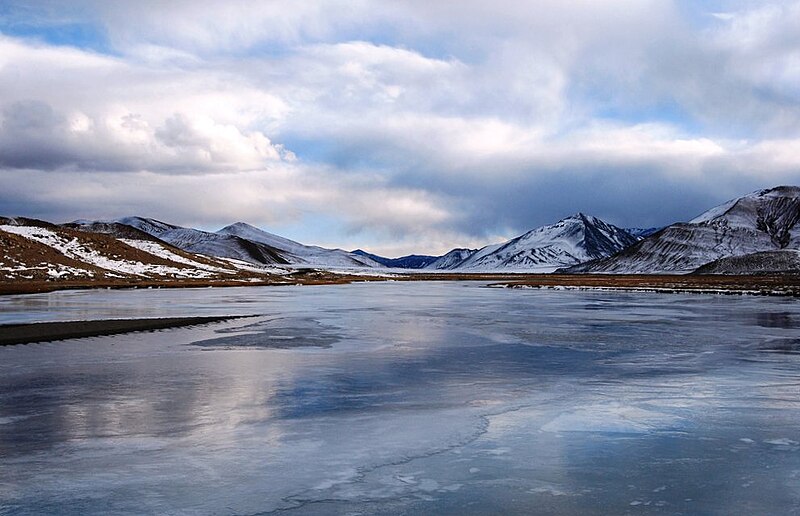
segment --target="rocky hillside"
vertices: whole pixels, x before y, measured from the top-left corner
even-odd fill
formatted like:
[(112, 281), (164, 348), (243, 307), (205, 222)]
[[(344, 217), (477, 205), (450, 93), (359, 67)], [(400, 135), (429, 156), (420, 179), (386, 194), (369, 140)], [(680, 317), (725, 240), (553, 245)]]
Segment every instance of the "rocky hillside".
[[(85, 226), (66, 225), (61, 226), (33, 219), (17, 218), (0, 218), (0, 242), (2, 249), (0, 260), (0, 281), (37, 280), (41, 281), (87, 279), (99, 280), (152, 279), (205, 279), (256, 278), (276, 272), (268, 269), (256, 270), (246, 264), (187, 253), (151, 236), (115, 226), (100, 228), (103, 232), (87, 231)], [(119, 231), (121, 238), (109, 233)]]

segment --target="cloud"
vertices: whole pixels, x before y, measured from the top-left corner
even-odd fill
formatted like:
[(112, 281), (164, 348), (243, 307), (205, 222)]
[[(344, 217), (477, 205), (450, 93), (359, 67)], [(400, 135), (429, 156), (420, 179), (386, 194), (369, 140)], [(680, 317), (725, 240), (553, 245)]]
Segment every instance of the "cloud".
[[(658, 225), (689, 218), (713, 204), (757, 188), (800, 181), (800, 2), (718, 3), (706, 12), (698, 5), (650, 0), (503, 2), (495, 4), (468, 0), (457, 5), (410, 0), (388, 4), (369, 1), (341, 2), (99, 2), (81, 0), (66, 6), (48, 2), (11, 3), (0, 18), (0, 30), (10, 35), (24, 19), (26, 35), (0, 37), (0, 211), (71, 218), (139, 212), (190, 224), (223, 224), (239, 219), (281, 227), (298, 227), (306, 221), (323, 221), (328, 235), (312, 226), (291, 237), (367, 245), (395, 252), (437, 250), (510, 236), (581, 209), (623, 225)], [(92, 26), (103, 42), (52, 45), (51, 28), (74, 23)]]
[(286, 111), (281, 101), (268, 93), (228, 80), (224, 73), (211, 71), (190, 72), (154, 69), (76, 50), (29, 45), (7, 38), (0, 38), (0, 62), (8, 80), (0, 81), (0, 114), (0, 164), (7, 167), (88, 170), (142, 170), (193, 173), (256, 169), (271, 161), (294, 158), (291, 153), (265, 136), (264, 131)]
[(168, 2), (157, 0), (142, 0), (135, 2), (120, 0), (76, 0), (68, 5), (55, 8), (49, 0), (19, 2), (15, 11), (25, 9), (28, 24), (32, 16), (51, 24), (69, 20), (99, 24), (114, 48), (125, 53), (143, 44), (166, 49), (175, 49), (201, 55), (222, 55), (244, 51), (254, 46), (270, 43), (296, 44), (311, 40), (317, 41), (337, 37), (340, 31), (354, 30), (365, 22), (374, 21), (380, 5), (362, 0), (353, 0), (346, 3), (330, 0), (315, 0), (307, 2), (287, 2), (280, 0), (232, 0), (224, 3), (211, 0), (175, 0)]
[(345, 180), (333, 173), (282, 162), (270, 169), (198, 176), (166, 174), (147, 172), (117, 172), (112, 174), (102, 171), (72, 172), (68, 181), (54, 182), (52, 172), (33, 169), (7, 169), (0, 172), (0, 205), (10, 208), (9, 215), (19, 213), (64, 222), (76, 218), (112, 219), (134, 214), (144, 215), (177, 223), (215, 229), (241, 219), (268, 228), (302, 224), (317, 214), (335, 210), (337, 218), (329, 225), (338, 229), (340, 240), (318, 232), (309, 243), (324, 243), (348, 247), (346, 242), (359, 240), (357, 234), (369, 229), (385, 240), (396, 240), (405, 236), (425, 233), (430, 226), (447, 220), (450, 215), (437, 197), (420, 190), (388, 188), (380, 179), (352, 176)]

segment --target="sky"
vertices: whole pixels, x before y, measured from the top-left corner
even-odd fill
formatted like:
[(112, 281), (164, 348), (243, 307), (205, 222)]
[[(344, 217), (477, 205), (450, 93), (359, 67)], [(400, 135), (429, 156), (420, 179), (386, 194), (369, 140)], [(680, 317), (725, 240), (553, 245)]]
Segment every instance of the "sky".
[(392, 257), (410, 253), (441, 254), (454, 247), (479, 247), (583, 211), (623, 227), (652, 227), (688, 220), (716, 204), (761, 188), (800, 183), (800, 2), (627, 0), (432, 1), (316, 1), (0, 0), (0, 215), (37, 217), (56, 222), (141, 215), (210, 231), (240, 220), (304, 243), (349, 249), (362, 248)]

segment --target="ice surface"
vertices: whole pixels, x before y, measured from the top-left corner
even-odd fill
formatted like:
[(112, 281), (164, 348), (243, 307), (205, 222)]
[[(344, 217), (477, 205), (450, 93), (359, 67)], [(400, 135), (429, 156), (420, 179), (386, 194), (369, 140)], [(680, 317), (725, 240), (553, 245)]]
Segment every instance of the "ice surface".
[(332, 286), (65, 292), (0, 298), (0, 321), (65, 320), (92, 317), (142, 317), (235, 313), (264, 315), (208, 326), (0, 348), (0, 514), (43, 514), (253, 514), (285, 509), (291, 514), (624, 514), (633, 512), (703, 514), (790, 514), (800, 506), (800, 397), (800, 354), (782, 350), (800, 328), (800, 307), (790, 299), (630, 293), (488, 289), (477, 283), (395, 283)]

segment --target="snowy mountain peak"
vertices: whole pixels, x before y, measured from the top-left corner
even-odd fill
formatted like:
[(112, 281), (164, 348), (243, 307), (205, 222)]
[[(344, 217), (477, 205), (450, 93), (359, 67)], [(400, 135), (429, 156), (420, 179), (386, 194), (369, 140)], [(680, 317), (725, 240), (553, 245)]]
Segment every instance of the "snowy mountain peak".
[(217, 231), (216, 233), (222, 235), (232, 235), (249, 240), (265, 244), (291, 252), (298, 252), (307, 247), (295, 241), (276, 235), (244, 222), (236, 222)]
[(795, 227), (800, 219), (800, 188), (791, 186), (780, 186), (775, 188), (760, 190), (736, 199), (731, 200), (708, 211), (691, 221), (690, 224), (702, 224), (732, 228), (753, 229), (767, 234), (774, 245), (778, 248), (786, 248), (793, 241), (797, 244), (797, 236)]
[(221, 235), (235, 236), (253, 242), (269, 246), (283, 252), (291, 264), (315, 266), (344, 267), (379, 267), (382, 265), (367, 257), (354, 254), (338, 249), (328, 249), (316, 246), (305, 245), (289, 239), (268, 232), (244, 222), (237, 222), (219, 230), (216, 234)]
[(271, 234), (255, 226), (245, 222), (239, 221), (222, 228), (216, 233), (248, 232), (255, 234)]
[[(446, 267), (436, 268), (479, 270), (511, 270), (545, 272), (551, 272), (557, 268), (609, 256), (635, 243), (637, 239), (626, 231), (595, 217), (581, 213), (576, 213), (553, 224), (536, 228), (504, 243), (487, 246), (475, 252), (471, 252), (461, 261)], [(455, 250), (445, 255), (452, 260)]]
[(772, 188), (760, 190), (750, 195), (760, 197), (800, 197), (800, 187), (789, 185), (781, 185)]
[(790, 203), (794, 200), (800, 199), (800, 187), (794, 186), (780, 186), (772, 188), (759, 190), (738, 198), (732, 199), (710, 209), (690, 221), (691, 224), (695, 224), (708, 222), (725, 217), (730, 214), (739, 211), (746, 210), (751, 206), (758, 204), (767, 204), (772, 200), (778, 200), (780, 204)]
[[(571, 268), (567, 272), (658, 273), (676, 273), (693, 271), (706, 264), (728, 258), (787, 249), (800, 249), (800, 187), (790, 186), (781, 186), (754, 192), (719, 205), (705, 212), (688, 223), (677, 223), (663, 229), (614, 257)], [(719, 270), (736, 266), (746, 273), (749, 267), (765, 261), (762, 254), (749, 261), (742, 260), (724, 261)]]
[(572, 221), (589, 224), (595, 224), (599, 219), (590, 215), (585, 214), (581, 212), (578, 212), (574, 214), (564, 218), (558, 222), (567, 222)]

